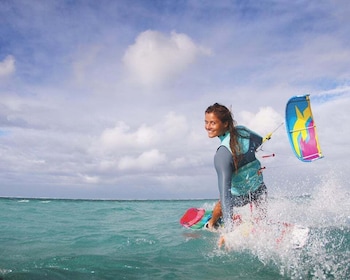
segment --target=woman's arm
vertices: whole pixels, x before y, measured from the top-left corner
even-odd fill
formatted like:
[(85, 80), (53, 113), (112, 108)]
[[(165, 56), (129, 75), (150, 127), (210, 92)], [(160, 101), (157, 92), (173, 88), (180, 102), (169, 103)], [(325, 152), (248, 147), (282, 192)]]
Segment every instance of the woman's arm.
[(217, 151), (214, 158), (214, 163), (217, 174), (218, 180), (218, 186), (220, 194), (220, 199), (222, 211), (223, 215), (224, 223), (228, 224), (231, 220), (233, 210), (232, 206), (231, 184), (233, 168), (233, 160), (231, 152), (224, 146), (220, 146)]

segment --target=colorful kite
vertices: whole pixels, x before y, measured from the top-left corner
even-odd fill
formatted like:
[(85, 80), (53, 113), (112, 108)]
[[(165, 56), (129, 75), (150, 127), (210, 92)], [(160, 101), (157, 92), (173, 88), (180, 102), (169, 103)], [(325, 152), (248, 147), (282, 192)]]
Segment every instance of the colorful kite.
[(305, 162), (309, 162), (323, 157), (320, 148), (316, 131), (316, 126), (313, 117), (311, 109), (309, 95), (305, 95), (301, 96), (296, 96), (291, 98), (288, 102), (286, 106), (286, 123), (287, 133), (293, 150), (298, 159)]

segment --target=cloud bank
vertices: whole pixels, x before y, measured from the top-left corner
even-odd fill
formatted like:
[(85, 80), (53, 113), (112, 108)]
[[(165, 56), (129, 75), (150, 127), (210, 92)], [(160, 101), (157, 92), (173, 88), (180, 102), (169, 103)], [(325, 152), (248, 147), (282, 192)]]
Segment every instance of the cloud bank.
[(177, 75), (181, 74), (187, 67), (194, 63), (197, 57), (201, 55), (210, 55), (210, 50), (195, 44), (192, 39), (185, 34), (171, 32), (169, 37), (159, 32), (151, 30), (147, 30), (138, 35), (134, 44), (128, 47), (122, 60), (129, 71), (130, 77), (142, 85), (147, 86), (156, 86), (172, 79)]
[[(264, 176), (271, 195), (283, 195), (309, 193), (316, 189), (325, 176), (333, 176), (343, 187), (349, 188), (345, 175), (349, 167), (349, 145), (346, 139), (349, 132), (347, 108), (350, 104), (349, 56), (349, 6), (346, 1), (313, 3), (308, 1), (278, 3), (266, 0), (258, 3), (253, 2), (201, 3), (194, 1), (182, 4), (165, 1), (156, 6), (153, 2), (137, 1), (131, 6), (128, 1), (107, 1), (103, 6), (99, 3), (79, 3), (47, 1), (28, 4), (18, 1), (4, 2), (0, 14), (4, 23), (0, 27), (0, 38), (8, 38), (1, 43), (0, 56), (0, 196), (89, 198), (136, 199), (218, 198), (216, 174), (213, 165), (213, 157), (219, 143), (217, 139), (208, 139), (204, 127), (204, 111), (209, 105), (218, 102), (230, 107), (238, 124), (245, 125), (263, 136), (275, 130), (272, 138), (257, 155), (265, 167)], [(309, 93), (321, 145), (325, 158), (310, 164), (299, 162), (291, 151), (283, 123), (285, 104), (291, 96)], [(264, 159), (261, 156), (272, 153), (277, 156)]]

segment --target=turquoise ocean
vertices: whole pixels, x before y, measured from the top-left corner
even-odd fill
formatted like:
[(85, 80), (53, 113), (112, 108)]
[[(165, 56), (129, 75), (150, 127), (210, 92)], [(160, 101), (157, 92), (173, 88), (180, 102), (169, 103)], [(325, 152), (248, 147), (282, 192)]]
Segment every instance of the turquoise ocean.
[(179, 225), (179, 219), (189, 207), (203, 207), (209, 209), (214, 206), (215, 200), (148, 200), (142, 201), (41, 199), (0, 198), (0, 279), (241, 279), (350, 279), (350, 218), (349, 193), (342, 193), (337, 197), (325, 191), (321, 191), (312, 196), (270, 198), (269, 215), (274, 219), (301, 224), (310, 228), (307, 244), (301, 249), (288, 249), (272, 246), (258, 236), (254, 243), (244, 244), (233, 250), (218, 247), (218, 234), (206, 231), (195, 231), (183, 228)]

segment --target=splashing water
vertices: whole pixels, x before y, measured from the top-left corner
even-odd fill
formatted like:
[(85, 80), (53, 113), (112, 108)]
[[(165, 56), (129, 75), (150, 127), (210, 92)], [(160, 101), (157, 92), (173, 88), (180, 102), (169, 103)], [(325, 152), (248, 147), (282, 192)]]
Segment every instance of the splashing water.
[(259, 259), (263, 264), (276, 266), (282, 276), (294, 279), (350, 279), (350, 197), (349, 192), (343, 188), (335, 177), (330, 175), (323, 177), (322, 183), (313, 194), (299, 197), (270, 199), (269, 206), (269, 219), (278, 222), (287, 222), (310, 228), (306, 244), (302, 248), (296, 249), (287, 239), (292, 237), (287, 235), (283, 243), (277, 243), (280, 232), (269, 225), (268, 227), (258, 226), (251, 235), (251, 227), (246, 233), (242, 230), (230, 235), (226, 249), (227, 253), (248, 251)]

